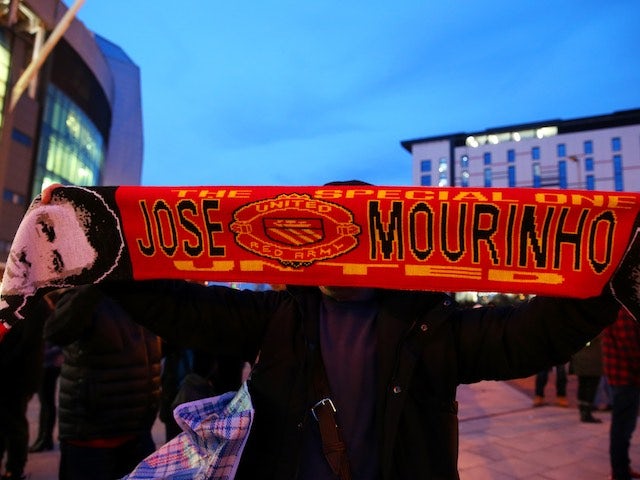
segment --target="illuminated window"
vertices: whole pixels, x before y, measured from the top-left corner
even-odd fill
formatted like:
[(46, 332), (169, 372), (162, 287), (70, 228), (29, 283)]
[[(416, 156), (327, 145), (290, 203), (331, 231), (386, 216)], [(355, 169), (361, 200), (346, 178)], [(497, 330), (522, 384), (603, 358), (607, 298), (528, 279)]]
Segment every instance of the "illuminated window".
[(448, 162), (446, 158), (442, 157), (439, 160), (438, 168), (439, 176), (438, 186), (444, 187), (449, 185), (448, 172)]
[(462, 172), (461, 177), (461, 186), (464, 187), (468, 187), (469, 185), (470, 175), (468, 171), (469, 170), (466, 170)]
[(43, 119), (41, 137), (38, 152), (33, 190), (36, 194), (50, 184), (55, 182), (83, 186), (99, 185), (105, 153), (105, 148), (102, 136), (93, 123), (85, 113), (63, 93), (50, 84), (48, 88)]

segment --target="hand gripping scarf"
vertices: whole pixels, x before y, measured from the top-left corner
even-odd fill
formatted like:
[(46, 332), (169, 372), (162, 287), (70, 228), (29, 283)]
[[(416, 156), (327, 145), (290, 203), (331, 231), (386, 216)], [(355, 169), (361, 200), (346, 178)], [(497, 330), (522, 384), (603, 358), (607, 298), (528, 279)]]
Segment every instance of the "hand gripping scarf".
[(51, 202), (45, 205), (36, 199), (27, 211), (12, 244), (0, 290), (0, 336), (24, 315), (30, 299), (38, 290), (124, 279), (181, 278), (222, 282), (348, 286), (445, 291), (511, 292), (583, 298), (599, 294), (612, 282), (614, 293), (637, 318), (640, 300), (639, 193), (537, 189), (328, 186), (289, 187), (243, 186), (160, 187), (67, 187), (55, 189)]

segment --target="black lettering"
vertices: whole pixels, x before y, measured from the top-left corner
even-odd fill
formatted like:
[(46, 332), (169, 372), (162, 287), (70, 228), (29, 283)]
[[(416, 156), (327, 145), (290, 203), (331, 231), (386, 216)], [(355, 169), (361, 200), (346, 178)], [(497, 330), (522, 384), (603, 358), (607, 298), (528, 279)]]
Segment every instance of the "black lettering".
[(368, 210), (371, 250), (370, 252), (372, 260), (377, 258), (377, 246), (380, 242), (383, 259), (390, 259), (394, 250), (397, 250), (397, 259), (400, 260), (404, 259), (402, 240), (402, 202), (392, 202), (392, 208), (389, 213), (388, 230), (385, 231), (380, 212), (378, 201), (370, 201)]
[(139, 203), (144, 219), (146, 235), (147, 244), (145, 245), (143, 239), (137, 239), (136, 242), (140, 250), (144, 255), (151, 256), (155, 253), (155, 245), (153, 241), (152, 229), (149, 215), (146, 203), (143, 199)]
[(213, 257), (216, 256), (225, 256), (225, 247), (221, 246), (216, 246), (215, 243), (214, 234), (223, 232), (223, 227), (221, 222), (213, 222), (208, 213), (213, 210), (219, 210), (219, 200), (215, 199), (204, 199), (202, 203), (203, 213), (209, 246), (209, 256)]
[[(485, 241), (490, 252), (493, 265), (499, 262), (496, 247), (492, 239), (497, 229), (499, 210), (497, 206), (489, 204), (476, 204), (474, 207), (474, 214), (472, 231), (473, 245), (473, 259), (474, 263), (479, 263), (479, 246), (481, 241)], [(480, 224), (482, 216), (490, 216), (490, 224), (489, 228), (481, 228)]]
[(203, 239), (202, 234), (195, 223), (190, 219), (185, 216), (188, 214), (195, 216), (197, 215), (197, 206), (192, 200), (184, 199), (179, 201), (177, 205), (178, 219), (179, 224), (187, 231), (191, 233), (196, 239), (196, 243), (192, 244), (187, 240), (183, 240), (183, 247), (186, 254), (193, 257), (201, 255), (204, 249), (203, 244)]
[(465, 223), (467, 208), (467, 203), (461, 203), (459, 207), (459, 212), (457, 220), (458, 239), (457, 237), (458, 251), (450, 251), (447, 240), (447, 224), (453, 221), (449, 218), (448, 203), (443, 202), (441, 206), (440, 238), (440, 242), (442, 247), (442, 252), (450, 261), (454, 262), (460, 259), (465, 252), (464, 250), (465, 236)]
[[(410, 239), (409, 237), (410, 247), (413, 254), (417, 259), (422, 261), (427, 259), (433, 253), (433, 219), (434, 215), (429, 205), (423, 202), (419, 202), (411, 209), (409, 217)], [(418, 225), (422, 226), (420, 238), (424, 238), (424, 248), (420, 249), (418, 242)], [(424, 221), (418, 219), (424, 217)]]
[(535, 267), (544, 269), (547, 265), (547, 258), (548, 236), (551, 220), (555, 211), (555, 207), (549, 207), (544, 223), (541, 243), (537, 236), (536, 231), (536, 225), (535, 206), (527, 205), (524, 209), (520, 235), (520, 253), (518, 262), (518, 266), (523, 267), (527, 267), (527, 245), (529, 242), (533, 251)]
[(570, 210), (568, 207), (562, 207), (560, 214), (559, 223), (557, 229), (555, 239), (554, 261), (553, 268), (560, 269), (561, 251), (562, 244), (570, 244), (574, 245), (574, 270), (578, 271), (580, 269), (581, 251), (581, 235), (588, 211), (583, 209), (575, 232), (568, 232), (564, 231), (566, 218)]
[[(164, 200), (158, 200), (154, 206), (153, 211), (158, 230), (158, 236), (160, 247), (169, 258), (174, 255), (177, 248), (177, 233), (174, 218), (170, 208)], [(165, 236), (163, 232), (163, 227), (161, 217), (161, 213), (164, 213), (164, 217), (166, 218), (169, 229), (171, 243), (167, 244), (165, 242)]]
[[(601, 273), (610, 265), (611, 261), (613, 245), (613, 239), (615, 227), (615, 219), (614, 214), (610, 211), (605, 211), (598, 215), (592, 224), (589, 233), (589, 241), (588, 258), (593, 269), (597, 274)], [(595, 258), (596, 243), (604, 238), (606, 242), (605, 247), (605, 259), (601, 262)], [(604, 226), (607, 230), (605, 235), (597, 235), (600, 222), (604, 222)]]

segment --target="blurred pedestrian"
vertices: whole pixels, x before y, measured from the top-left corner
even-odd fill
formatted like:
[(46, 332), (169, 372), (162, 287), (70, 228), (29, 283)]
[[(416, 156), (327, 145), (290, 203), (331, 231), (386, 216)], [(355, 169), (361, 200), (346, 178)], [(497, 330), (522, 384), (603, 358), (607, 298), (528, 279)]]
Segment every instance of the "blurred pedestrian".
[[(34, 453), (52, 450), (54, 442), (53, 439), (53, 433), (55, 426), (57, 413), (56, 398), (56, 391), (57, 383), (63, 359), (62, 349), (58, 346), (48, 341), (43, 342), (44, 351), (43, 370), (40, 385), (38, 391), (38, 396), (40, 405), (38, 435), (33, 445), (29, 448), (29, 452)], [(55, 309), (55, 304), (62, 290), (54, 290), (44, 295), (43, 300), (46, 307), (46, 317)]]
[[(562, 407), (568, 407), (569, 403), (566, 396), (567, 378), (565, 364), (560, 364), (555, 366), (555, 378), (556, 396), (555, 405)], [(535, 394), (533, 402), (533, 406), (536, 407), (546, 405), (545, 396), (545, 388), (548, 382), (549, 374), (550, 369), (546, 369), (537, 373), (535, 379)]]
[(27, 418), (27, 406), (33, 394), (37, 391), (41, 380), (43, 355), (42, 327), (46, 311), (46, 305), (42, 302), (26, 316), (24, 320), (13, 327), (0, 344), (0, 384), (2, 388), (0, 396), (0, 464), (5, 455), (4, 471), (0, 476), (1, 480), (20, 479), (26, 478), (24, 470), (27, 462), (29, 439), (29, 426)]
[(640, 472), (634, 471), (631, 467), (629, 452), (631, 439), (636, 427), (640, 406), (640, 328), (637, 323), (628, 313), (625, 309), (621, 309), (616, 322), (605, 329), (602, 339), (602, 346), (604, 373), (608, 380), (612, 395), (612, 414), (611, 419), (609, 453), (613, 480), (627, 480), (633, 478), (640, 478)]
[(44, 358), (42, 379), (38, 391), (38, 395), (40, 406), (38, 435), (33, 445), (29, 448), (29, 452), (34, 453), (53, 450), (54, 444), (53, 434), (57, 415), (56, 394), (57, 383), (63, 359), (62, 349), (58, 346), (49, 342), (45, 342), (44, 351)]
[(60, 455), (59, 478), (63, 480), (112, 480), (128, 473), (145, 457), (156, 448), (150, 431), (157, 415), (160, 396), (161, 345), (158, 337), (131, 320), (130, 316), (108, 297), (87, 294), (84, 287), (66, 290), (57, 303), (54, 312), (45, 324), (45, 338), (63, 347), (64, 359), (61, 369), (59, 393), (59, 423)]
[(572, 356), (570, 363), (570, 372), (576, 375), (578, 381), (577, 398), (580, 421), (584, 423), (601, 423), (602, 420), (593, 416), (594, 404), (601, 376), (603, 375), (601, 343), (601, 337), (599, 335), (590, 341), (580, 350)]

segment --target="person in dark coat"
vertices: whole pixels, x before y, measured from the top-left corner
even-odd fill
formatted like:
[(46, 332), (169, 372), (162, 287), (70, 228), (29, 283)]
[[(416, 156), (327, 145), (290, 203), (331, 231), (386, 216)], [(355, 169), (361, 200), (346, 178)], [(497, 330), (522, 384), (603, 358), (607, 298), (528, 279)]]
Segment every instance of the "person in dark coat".
[(614, 320), (618, 306), (609, 294), (583, 300), (536, 297), (520, 305), (470, 309), (460, 308), (447, 294), (375, 289), (320, 287), (291, 287), (283, 291), (254, 292), (176, 281), (108, 282), (87, 288), (110, 295), (138, 321), (168, 341), (220, 355), (238, 355), (248, 362), (258, 357), (248, 382), (256, 416), (237, 473), (236, 479), (330, 479), (335, 477), (323, 455), (318, 425), (310, 409), (319, 402), (309, 387), (313, 354), (319, 347), (329, 381), (332, 402), (347, 448), (349, 464), (355, 479), (458, 479), (457, 464), (458, 440), (456, 389), (461, 384), (524, 377), (569, 360), (570, 356)]
[(40, 302), (22, 321), (12, 328), (0, 344), (0, 383), (2, 390), (0, 394), (0, 462), (6, 453), (5, 469), (0, 478), (4, 480), (26, 478), (24, 471), (27, 462), (29, 438), (29, 427), (27, 417), (28, 403), (40, 384), (42, 372), (43, 352), (42, 327), (47, 310), (44, 302)]
[(47, 340), (62, 346), (64, 357), (60, 375), (59, 398), (59, 422), (60, 456), (59, 479), (64, 480), (112, 480), (123, 476), (131, 471), (139, 461), (155, 450), (151, 430), (157, 414), (160, 400), (161, 340), (143, 327), (133, 322), (130, 316), (111, 299), (102, 295), (91, 294), (85, 287), (66, 290), (45, 325), (44, 334)]
[(601, 423), (600, 419), (593, 416), (594, 404), (598, 388), (603, 372), (601, 341), (601, 336), (598, 335), (587, 343), (577, 352), (572, 356), (570, 364), (570, 372), (576, 375), (578, 380), (577, 398), (580, 421), (586, 423)]
[(612, 480), (629, 480), (633, 478), (640, 478), (640, 472), (632, 469), (629, 451), (632, 437), (636, 428), (638, 416), (640, 409), (640, 326), (623, 307), (615, 323), (607, 327), (602, 336), (603, 369), (612, 391), (612, 411), (610, 431), (609, 453), (612, 475)]

